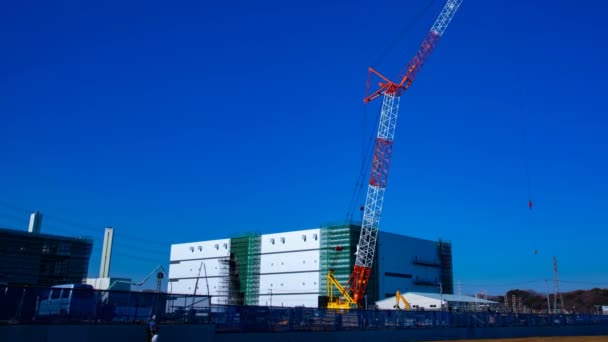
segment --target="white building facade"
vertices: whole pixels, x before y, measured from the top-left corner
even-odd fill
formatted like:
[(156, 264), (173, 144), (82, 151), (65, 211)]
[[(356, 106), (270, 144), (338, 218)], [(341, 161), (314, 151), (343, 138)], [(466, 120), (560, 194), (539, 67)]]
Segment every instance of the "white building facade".
[(207, 295), (212, 296), (212, 304), (220, 304), (221, 292), (224, 280), (227, 275), (227, 272), (222, 272), (225, 267), (224, 261), (230, 258), (230, 239), (220, 239), (218, 240), (202, 241), (189, 243), (177, 244), (171, 246), (168, 289), (169, 293), (200, 295)]
[[(485, 299), (471, 296), (447, 294), (410, 292), (402, 294), (405, 299), (411, 306), (411, 310), (416, 311), (420, 310), (427, 311), (451, 310), (474, 311), (487, 311), (487, 309), (496, 309), (500, 303)], [(376, 302), (376, 308), (383, 310), (395, 310), (396, 298), (392, 296)], [(404, 306), (400, 304), (402, 308)]]
[(266, 306), (297, 306), (316, 307), (318, 302), (320, 269), (320, 229), (304, 230), (273, 234), (262, 235), (261, 242), (260, 275), (259, 298), (258, 304)]
[[(334, 270), (337, 280), (345, 284), (354, 264), (354, 253), (360, 230), (358, 226), (345, 225), (260, 235), (252, 234), (243, 237), (177, 244), (171, 246), (168, 292), (186, 294), (209, 295), (213, 304), (277, 306), (292, 307), (298, 306), (317, 307), (321, 297), (326, 296), (326, 275), (330, 269)], [(379, 232), (378, 251), (368, 290), (369, 304), (394, 294), (396, 290), (438, 292), (442, 287), (444, 293), (451, 293), (451, 245), (448, 243), (449, 261), (440, 253), (447, 243), (417, 239), (401, 235)]]

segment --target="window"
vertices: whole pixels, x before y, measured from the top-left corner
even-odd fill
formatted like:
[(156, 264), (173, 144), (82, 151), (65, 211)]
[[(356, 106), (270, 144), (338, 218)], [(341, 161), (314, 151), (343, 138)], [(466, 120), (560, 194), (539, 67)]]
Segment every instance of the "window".
[(437, 306), (433, 304), (434, 305), (430, 305), (431, 309), (432, 308), (438, 307)]
[(219, 250), (219, 244), (215, 244), (214, 246), (216, 250)]
[(227, 249), (228, 245), (229, 244), (225, 243), (223, 245), (224, 249)]
[(274, 245), (275, 244), (275, 240), (276, 239), (272, 238), (270, 239), (270, 243)]
[(190, 251), (193, 252), (194, 252), (194, 247), (190, 247)]
[(285, 241), (285, 238), (283, 237), (281, 237), (281, 241), (284, 245)]
[(404, 278), (408, 279), (412, 278), (412, 276), (411, 274), (407, 274), (391, 272), (385, 272), (384, 276), (391, 277)]
[(305, 241), (306, 241), (307, 237), (306, 239), (306, 235), (302, 235), (302, 240)]
[(198, 250), (202, 252), (202, 246), (199, 245), (198, 248)]
[(318, 239), (318, 235), (317, 234), (313, 234), (313, 237), (315, 241)]

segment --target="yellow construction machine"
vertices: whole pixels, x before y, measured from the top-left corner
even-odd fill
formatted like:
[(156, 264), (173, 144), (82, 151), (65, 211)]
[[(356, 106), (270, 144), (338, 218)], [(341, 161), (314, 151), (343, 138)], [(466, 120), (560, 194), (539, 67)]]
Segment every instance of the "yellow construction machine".
[[(400, 292), (401, 291), (396, 291), (396, 297), (395, 295), (396, 300), (396, 304), (393, 307), (398, 310), (405, 309), (406, 311), (410, 311), (411, 310), (411, 306), (410, 304)], [(401, 307), (399, 303), (402, 302), (403, 304), (404, 308)]]
[[(327, 306), (328, 309), (338, 309), (342, 310), (357, 309), (357, 303), (353, 299), (349, 293), (338, 281), (334, 276), (334, 272), (330, 270), (327, 275), (327, 295), (329, 300)], [(334, 287), (338, 289), (340, 295), (334, 296)]]

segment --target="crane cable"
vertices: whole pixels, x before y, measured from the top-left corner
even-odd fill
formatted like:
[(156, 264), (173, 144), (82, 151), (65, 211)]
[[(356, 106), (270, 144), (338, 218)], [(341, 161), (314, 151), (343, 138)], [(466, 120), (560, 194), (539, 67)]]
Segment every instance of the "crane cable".
[(399, 44), (403, 41), (405, 37), (413, 28), (419, 24), (424, 16), (430, 9), (434, 4), (437, 0), (430, 0), (424, 8), (419, 12), (415, 15), (413, 20), (407, 22), (407, 23), (396, 37), (377, 57), (372, 64), (372, 66), (376, 66), (381, 64), (386, 56), (390, 54), (395, 48)]
[[(367, 106), (363, 104), (362, 115), (362, 142), (361, 146), (362, 148), (361, 163), (358, 177), (352, 192), (351, 198), (347, 209), (346, 222), (352, 222), (354, 214), (356, 210), (357, 203), (360, 202), (361, 197), (365, 183), (367, 172), (367, 167), (372, 155), (372, 147), (374, 140), (375, 132), (371, 132), (366, 143), (365, 134), (366, 128)], [(377, 126), (379, 118), (378, 116), (374, 125)]]
[[(354, 214), (356, 210), (357, 202), (361, 202), (361, 197), (363, 190), (367, 173), (367, 168), (372, 157), (373, 153), (372, 148), (376, 132), (372, 130), (366, 140), (366, 131), (368, 130), (367, 113), (367, 105), (363, 104), (362, 112), (361, 145), (362, 149), (361, 164), (358, 177), (353, 189), (347, 210), (346, 217), (346, 222), (352, 221)], [(418, 25), (424, 16), (434, 4), (437, 0), (430, 0), (424, 8), (414, 16), (414, 19), (408, 22), (393, 41), (376, 57), (372, 66), (380, 65), (384, 60), (414, 27)], [(371, 78), (372, 74), (368, 72), (368, 76), (366, 84), (365, 97), (369, 94), (369, 90), (371, 86)], [(379, 115), (374, 122), (373, 128), (377, 127), (379, 119)], [(361, 204), (360, 208), (362, 211), (363, 207)]]
[(528, 208), (533, 211), (534, 204), (533, 200), (531, 178), (529, 162), (528, 145), (528, 139), (527, 124), (524, 107), (524, 91), (523, 86), (520, 90), (520, 98), (519, 109), (522, 125), (522, 154), (524, 170), (527, 184)]

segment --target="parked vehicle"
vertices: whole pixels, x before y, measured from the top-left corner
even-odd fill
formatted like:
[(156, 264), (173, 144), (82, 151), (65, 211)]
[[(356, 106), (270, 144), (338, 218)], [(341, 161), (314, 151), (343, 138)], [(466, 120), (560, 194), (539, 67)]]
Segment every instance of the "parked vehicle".
[(92, 286), (87, 284), (65, 284), (53, 286), (46, 292), (44, 292), (37, 298), (36, 313), (37, 318), (50, 317), (60, 317), (78, 319), (90, 319), (95, 316), (96, 306), (96, 296)]

